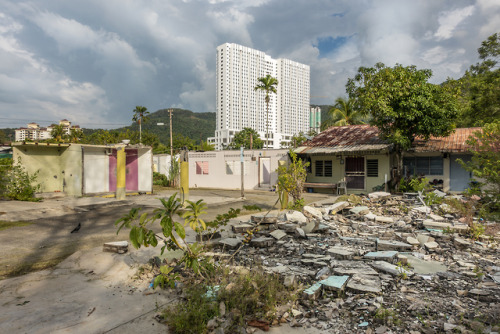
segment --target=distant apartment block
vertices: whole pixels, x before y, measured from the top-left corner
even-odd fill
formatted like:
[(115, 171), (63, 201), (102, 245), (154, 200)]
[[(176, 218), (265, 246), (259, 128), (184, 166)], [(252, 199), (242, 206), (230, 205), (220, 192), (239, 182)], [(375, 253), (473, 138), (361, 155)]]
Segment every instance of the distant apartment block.
[[(216, 129), (215, 136), (208, 139), (209, 143), (214, 144), (217, 150), (221, 150), (232, 142), (235, 134), (247, 127), (256, 130), (264, 142), (267, 130), (269, 133), (268, 148), (277, 149), (288, 144), (294, 135), (300, 132), (307, 133), (310, 129), (310, 66), (286, 59), (274, 59), (263, 52), (239, 45), (230, 43), (226, 43), (217, 47), (216, 78)], [(266, 114), (265, 91), (255, 91), (259, 78), (264, 77), (269, 74), (278, 80), (277, 94), (270, 93), (269, 114)], [(266, 127), (266, 117), (269, 121)]]
[(319, 107), (311, 107), (310, 110), (310, 132), (314, 132), (318, 134), (322, 131), (320, 129), (321, 125), (321, 108)]
[[(39, 124), (33, 122), (27, 124), (27, 127), (22, 127), (15, 130), (15, 142), (28, 141), (33, 141), (51, 139), (52, 137), (51, 133), (53, 128), (57, 125), (53, 124), (47, 127), (40, 127)], [(59, 121), (59, 125), (63, 125), (64, 129), (64, 133), (69, 135), (72, 129), (80, 129), (80, 125), (71, 125), (71, 122), (65, 119)]]

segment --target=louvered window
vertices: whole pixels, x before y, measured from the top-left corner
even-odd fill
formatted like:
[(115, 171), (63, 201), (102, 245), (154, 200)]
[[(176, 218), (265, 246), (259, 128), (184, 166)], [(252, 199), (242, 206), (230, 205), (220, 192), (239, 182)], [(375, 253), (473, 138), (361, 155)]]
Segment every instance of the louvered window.
[(378, 177), (378, 159), (367, 159), (367, 177)]

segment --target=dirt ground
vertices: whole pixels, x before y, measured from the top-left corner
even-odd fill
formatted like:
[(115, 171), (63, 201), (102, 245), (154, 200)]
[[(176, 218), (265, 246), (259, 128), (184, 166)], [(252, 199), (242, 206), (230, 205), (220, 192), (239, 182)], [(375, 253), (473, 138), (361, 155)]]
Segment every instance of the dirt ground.
[[(9, 211), (5, 202), (0, 204), (0, 220), (13, 220), (17, 217), (20, 221), (32, 216), (33, 224), (0, 230), (0, 267), (2, 280), (0, 280), (0, 333), (147, 333), (151, 334), (168, 332), (167, 328), (154, 319), (155, 314), (167, 305), (175, 302), (176, 296), (167, 290), (149, 290), (145, 282), (138, 283), (133, 278), (139, 266), (146, 264), (149, 259), (159, 253), (159, 248), (143, 248), (136, 250), (129, 246), (130, 252), (123, 254), (102, 252), (102, 244), (109, 241), (128, 240), (128, 231), (122, 231), (117, 236), (114, 222), (131, 208), (140, 206), (152, 211), (160, 202), (155, 198), (169, 196), (174, 191), (164, 191), (160, 194), (138, 196), (119, 202), (112, 200), (91, 204), (84, 200), (76, 201), (65, 198), (47, 200), (41, 203), (21, 203), (20, 207)], [(240, 208), (244, 205), (258, 205), (264, 209), (271, 209), (278, 195), (268, 192), (247, 192), (244, 201), (239, 196), (239, 191), (197, 190), (190, 193), (190, 199), (195, 201), (202, 198), (208, 203), (207, 219), (213, 219), (217, 214), (227, 212), (231, 207)], [(312, 329), (291, 328), (286, 325), (272, 330), (272, 334), (289, 333), (319, 333)], [(334, 197), (315, 194), (306, 194), (306, 202), (321, 201), (331, 201)], [(80, 222), (82, 228), (76, 233), (70, 233)]]
[[(164, 190), (152, 195), (143, 195), (127, 197), (126, 201), (116, 201), (112, 199), (104, 203), (85, 205), (79, 205), (78, 201), (68, 198), (56, 199), (57, 203), (53, 205), (55, 200), (46, 200), (47, 208), (43, 210), (44, 202), (38, 203), (24, 202), (22, 211), (10, 213), (10, 217), (34, 223), (30, 225), (10, 228), (0, 231), (0, 279), (24, 274), (36, 270), (52, 267), (67, 257), (79, 250), (87, 250), (99, 246), (106, 242), (128, 240), (128, 230), (123, 230), (117, 235), (117, 229), (114, 223), (117, 219), (125, 214), (133, 207), (142, 207), (147, 211), (151, 211), (160, 206), (159, 197), (167, 197), (173, 194), (175, 190)], [(277, 201), (277, 194), (273, 192), (253, 191), (246, 191), (244, 201), (240, 197), (240, 191), (203, 189), (198, 189), (190, 191), (190, 199), (196, 201), (202, 198), (208, 205), (207, 214), (203, 217), (207, 220), (213, 220), (217, 214), (226, 212), (231, 208), (238, 208), (243, 209), (243, 205), (258, 205), (264, 211), (270, 210)], [(304, 194), (307, 203), (332, 198), (326, 194)], [(80, 222), (82, 228), (76, 233), (70, 233)], [(0, 215), (0, 221), (8, 215)], [(0, 212), (2, 207), (2, 202), (0, 202)]]

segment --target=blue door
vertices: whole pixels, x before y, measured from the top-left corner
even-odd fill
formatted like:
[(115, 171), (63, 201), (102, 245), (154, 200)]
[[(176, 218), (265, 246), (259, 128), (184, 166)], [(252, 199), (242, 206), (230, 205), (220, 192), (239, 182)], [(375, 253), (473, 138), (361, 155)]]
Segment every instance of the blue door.
[(471, 155), (450, 155), (450, 191), (462, 192), (469, 187), (469, 183), (472, 177), (472, 173), (464, 169), (460, 163), (455, 160), (460, 158), (463, 162), (467, 163), (471, 161)]

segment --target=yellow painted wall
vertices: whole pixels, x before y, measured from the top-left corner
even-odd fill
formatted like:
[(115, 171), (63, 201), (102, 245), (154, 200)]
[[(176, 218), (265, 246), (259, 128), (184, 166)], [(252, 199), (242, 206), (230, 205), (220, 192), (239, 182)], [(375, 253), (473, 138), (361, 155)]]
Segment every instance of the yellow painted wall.
[(63, 184), (62, 161), (61, 156), (68, 147), (41, 146), (30, 146), (13, 147), (13, 157), (15, 162), (17, 162), (19, 156), (21, 158), (22, 164), (27, 172), (32, 175), (38, 171), (36, 183), (41, 184), (40, 192), (63, 192)]
[[(337, 183), (345, 176), (345, 157), (341, 158), (344, 160), (344, 164), (341, 164), (341, 159), (339, 159), (334, 155), (326, 155), (322, 156), (318, 155), (319, 156), (311, 156), (311, 173), (307, 173), (307, 182), (328, 183)], [(390, 156), (385, 154), (381, 154), (377, 155), (365, 155), (365, 189), (348, 189), (348, 193), (367, 193), (372, 192), (373, 187), (383, 184), (385, 180), (385, 173), (390, 181), (390, 175), (391, 165)], [(332, 177), (321, 177), (315, 176), (316, 160), (332, 160)], [(378, 159), (378, 177), (366, 177), (366, 159)], [(324, 189), (318, 188), (313, 191), (324, 193), (331, 193), (332, 189)]]
[(61, 156), (61, 163), (63, 182), (63, 190), (67, 195), (74, 196), (82, 196), (82, 152), (81, 145), (72, 145), (66, 149)]

